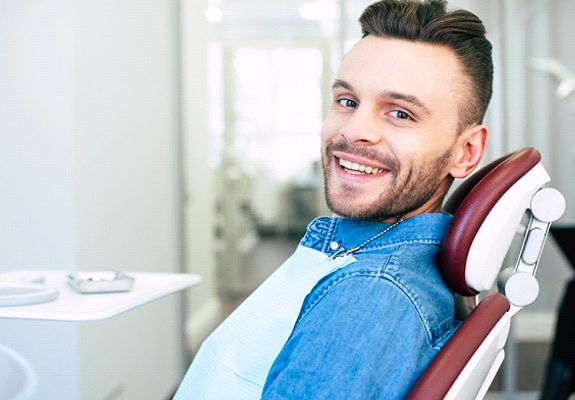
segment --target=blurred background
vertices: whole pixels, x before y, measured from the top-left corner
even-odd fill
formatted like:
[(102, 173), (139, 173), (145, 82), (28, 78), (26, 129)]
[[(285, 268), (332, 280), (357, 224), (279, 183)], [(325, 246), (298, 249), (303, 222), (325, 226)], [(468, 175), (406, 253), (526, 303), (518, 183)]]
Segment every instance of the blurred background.
[[(39, 372), (39, 399), (169, 399), (204, 337), (292, 252), (311, 218), (329, 213), (324, 204), (318, 135), (329, 100), (331, 84), (343, 54), (361, 37), (357, 18), (372, 1), (358, 0), (101, 0), (93, 3), (70, 0), (0, 0), (0, 272), (11, 270), (106, 270), (198, 273), (204, 282), (181, 296), (173, 296), (109, 321), (79, 324), (0, 319), (0, 341), (24, 354)], [(535, 146), (541, 153), (553, 184), (567, 199), (567, 210), (559, 225), (572, 225), (575, 219), (575, 139), (572, 130), (575, 120), (575, 3), (569, 0), (455, 0), (450, 4), (472, 10), (484, 20), (495, 50), (495, 92), (486, 121), (492, 138), (485, 162), (523, 146)], [(493, 398), (535, 398), (541, 384), (562, 291), (573, 270), (554, 240), (549, 240), (538, 275), (542, 286), (540, 298), (516, 317), (504, 367), (494, 385)]]

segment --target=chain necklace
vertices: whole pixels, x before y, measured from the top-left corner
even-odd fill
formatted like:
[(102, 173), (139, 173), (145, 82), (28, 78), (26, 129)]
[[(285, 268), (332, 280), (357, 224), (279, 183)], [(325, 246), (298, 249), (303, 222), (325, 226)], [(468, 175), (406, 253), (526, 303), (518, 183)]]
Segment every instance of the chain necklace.
[(373, 236), (369, 238), (362, 243), (348, 250), (341, 248), (332, 255), (328, 257), (326, 261), (332, 260), (336, 258), (343, 257), (350, 255), (354, 253), (358, 250), (362, 248), (374, 240), (382, 236), (394, 228), (401, 223), (404, 219), (404, 215), (398, 215), (396, 222), (391, 225)]

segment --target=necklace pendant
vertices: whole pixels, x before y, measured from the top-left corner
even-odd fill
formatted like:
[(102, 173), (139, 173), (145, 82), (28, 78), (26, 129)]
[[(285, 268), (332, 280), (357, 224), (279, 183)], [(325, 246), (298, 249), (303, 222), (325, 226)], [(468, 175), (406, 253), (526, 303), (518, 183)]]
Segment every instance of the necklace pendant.
[(319, 264), (321, 264), (335, 260), (337, 258), (343, 257), (347, 254), (344, 248), (341, 248), (336, 251), (336, 252), (329, 256), (324, 260)]
[(334, 253), (330, 256), (329, 256), (327, 260), (332, 260), (341, 257), (345, 256), (347, 254), (345, 249), (342, 247), (339, 249)]

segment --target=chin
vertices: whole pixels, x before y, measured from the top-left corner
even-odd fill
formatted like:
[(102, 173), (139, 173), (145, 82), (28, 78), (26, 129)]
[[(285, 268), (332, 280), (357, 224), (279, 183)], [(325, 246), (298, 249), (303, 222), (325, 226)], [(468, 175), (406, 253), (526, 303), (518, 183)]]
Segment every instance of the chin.
[(366, 220), (379, 219), (381, 213), (379, 212), (378, 208), (371, 205), (356, 201), (332, 201), (326, 198), (329, 209), (336, 215), (340, 217), (351, 218), (349, 219)]

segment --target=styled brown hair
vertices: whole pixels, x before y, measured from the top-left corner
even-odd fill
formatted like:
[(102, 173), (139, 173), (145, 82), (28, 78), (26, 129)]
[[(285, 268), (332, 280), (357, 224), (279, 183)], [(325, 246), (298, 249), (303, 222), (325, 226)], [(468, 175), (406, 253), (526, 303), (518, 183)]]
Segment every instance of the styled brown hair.
[(359, 19), (361, 25), (363, 37), (369, 35), (390, 37), (412, 41), (446, 46), (453, 50), (462, 64), (464, 71), (470, 80), (469, 85), (473, 93), (463, 93), (459, 119), (460, 131), (471, 124), (482, 123), (492, 94), (493, 71), (492, 50), (492, 45), (486, 37), (486, 30), (481, 20), (474, 14), (465, 10), (447, 10), (447, 1), (439, 0), (381, 0), (367, 7)]

